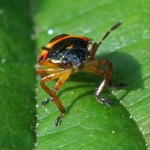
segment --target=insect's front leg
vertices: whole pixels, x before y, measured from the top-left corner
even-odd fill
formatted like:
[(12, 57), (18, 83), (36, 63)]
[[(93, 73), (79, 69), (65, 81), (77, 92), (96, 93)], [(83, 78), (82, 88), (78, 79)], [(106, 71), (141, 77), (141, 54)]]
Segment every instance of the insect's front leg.
[[(56, 105), (60, 111), (61, 113), (57, 118), (55, 122), (55, 125), (58, 126), (59, 126), (60, 123), (65, 113), (65, 109), (62, 104), (57, 95), (56, 96), (56, 91), (60, 88), (67, 79), (71, 73), (72, 71), (72, 69), (68, 69), (63, 71), (57, 72), (54, 74), (52, 74), (48, 76), (42, 78), (40, 83), (41, 83), (42, 88), (51, 96)], [(50, 90), (45, 84), (45, 82), (47, 82), (53, 79), (57, 79), (55, 78), (59, 78), (58, 82), (56, 84), (53, 89), (54, 90)]]
[[(52, 74), (57, 74), (57, 73), (57, 71), (59, 75), (61, 71), (64, 71), (64, 69), (57, 67), (53, 66), (55, 67), (47, 68), (36, 68), (36, 73), (44, 77), (46, 76), (47, 78), (48, 74), (50, 76), (48, 77), (53, 76), (53, 80), (56, 76), (57, 79), (59, 77), (57, 75), (55, 76)], [(51, 98), (48, 98), (42, 101), (41, 104), (44, 105), (44, 106), (53, 101), (53, 100), (52, 96)]]
[[(59, 110), (60, 110), (61, 114), (56, 120), (55, 123), (56, 126), (58, 126), (61, 120), (64, 115), (65, 111), (65, 109), (62, 104), (57, 95), (56, 96), (56, 91), (52, 90), (49, 89), (45, 84), (45, 82), (52, 80), (51, 78), (50, 80), (50, 76), (49, 76), (42, 78), (40, 83), (42, 87), (52, 98)], [(45, 100), (45, 101), (42, 102), (45, 103), (49, 102), (49, 100)]]

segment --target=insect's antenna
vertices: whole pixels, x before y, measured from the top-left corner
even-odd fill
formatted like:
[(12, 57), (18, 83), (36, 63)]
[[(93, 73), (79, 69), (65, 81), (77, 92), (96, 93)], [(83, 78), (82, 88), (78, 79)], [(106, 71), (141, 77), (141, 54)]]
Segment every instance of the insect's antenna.
[(123, 22), (124, 21), (121, 21), (117, 23), (112, 27), (111, 28), (110, 30), (106, 32), (106, 33), (97, 45), (98, 48), (100, 44), (102, 44), (105, 39), (111, 32), (112, 31), (118, 28)]

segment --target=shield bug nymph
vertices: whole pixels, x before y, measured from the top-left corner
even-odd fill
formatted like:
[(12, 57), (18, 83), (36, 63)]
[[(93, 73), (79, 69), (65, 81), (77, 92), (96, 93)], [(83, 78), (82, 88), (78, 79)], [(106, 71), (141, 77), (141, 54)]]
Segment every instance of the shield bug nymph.
[[(83, 36), (70, 35), (66, 34), (62, 34), (51, 39), (49, 43), (46, 46), (42, 47), (43, 50), (38, 60), (38, 64), (36, 68), (36, 72), (43, 77), (42, 78), (40, 82), (40, 83), (42, 87), (51, 97), (52, 98), (47, 99), (42, 102), (42, 105), (46, 105), (48, 103), (52, 100), (54, 101), (61, 113), (58, 117), (55, 122), (55, 125), (58, 126), (63, 117), (65, 113), (65, 109), (62, 104), (57, 95), (56, 92), (64, 83), (71, 74), (72, 72), (76, 72), (82, 70), (98, 75), (102, 75), (104, 78), (102, 82), (98, 88), (95, 94), (95, 97), (97, 101), (111, 105), (111, 101), (106, 98), (100, 98), (99, 96), (107, 84), (110, 87), (114, 87), (114, 85), (112, 85), (112, 65), (110, 61), (106, 59), (96, 60), (94, 57), (97, 50), (104, 40), (110, 33), (112, 31), (118, 28), (122, 23), (122, 21), (117, 23), (103, 36), (103, 38), (98, 42), (100, 43), (93, 43), (91, 39), (87, 37)], [(55, 79), (59, 79), (55, 85), (51, 91), (48, 86), (44, 83)], [(102, 65), (107, 65), (108, 69), (107, 71), (103, 71), (105, 70), (99, 68), (99, 66), (104, 66)], [(118, 84), (115, 86), (120, 87), (124, 86), (124, 84)], [(45, 67), (40, 67), (43, 66)]]

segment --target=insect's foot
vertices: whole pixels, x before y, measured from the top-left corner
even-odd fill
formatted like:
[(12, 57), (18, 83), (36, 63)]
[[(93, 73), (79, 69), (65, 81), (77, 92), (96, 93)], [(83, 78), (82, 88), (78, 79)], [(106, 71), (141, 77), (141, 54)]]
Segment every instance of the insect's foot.
[(60, 116), (58, 116), (55, 122), (55, 126), (58, 127), (59, 127), (60, 124), (63, 118), (64, 114), (60, 114)]
[(96, 100), (99, 102), (107, 104), (109, 106), (111, 106), (111, 101), (109, 99), (105, 98), (100, 98), (97, 96), (95, 96)]
[(52, 98), (48, 98), (44, 100), (41, 102), (41, 105), (45, 106), (46, 105), (50, 102), (54, 100)]
[(125, 83), (117, 83), (119, 84), (111, 85), (111, 89), (123, 89), (127, 86), (126, 85)]

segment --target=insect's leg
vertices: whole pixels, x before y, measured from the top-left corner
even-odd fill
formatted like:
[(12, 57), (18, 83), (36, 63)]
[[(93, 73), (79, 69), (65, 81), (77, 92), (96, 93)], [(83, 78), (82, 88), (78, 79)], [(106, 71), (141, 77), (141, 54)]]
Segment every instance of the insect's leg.
[[(46, 75), (58, 72), (65, 70), (61, 68), (48, 68), (44, 69), (38, 68), (40, 69), (36, 69), (36, 72), (42, 76), (46, 76)], [(44, 100), (40, 103), (43, 105), (47, 105), (49, 102), (53, 101), (53, 98), (48, 98)], [(58, 85), (59, 81), (58, 81), (56, 85)], [(60, 80), (60, 79), (59, 78), (59, 80)], [(56, 86), (56, 88), (57, 88), (57, 87)], [(54, 87), (54, 89), (55, 89), (55, 88)]]
[(68, 78), (72, 72), (72, 68), (68, 68), (70, 69), (65, 70), (63, 73), (54, 87), (54, 91), (57, 91), (63, 84)]
[[(45, 82), (47, 82), (60, 77), (63, 72), (64, 71), (59, 71), (61, 72), (55, 72), (54, 74), (54, 72), (49, 75), (45, 76), (42, 78), (40, 83), (42, 87), (51, 97), (52, 98), (48, 98), (41, 102), (42, 105), (46, 105), (47, 104), (51, 101), (53, 100), (52, 90), (49, 89), (45, 84)], [(47, 92), (48, 91), (50, 92)]]
[(50, 90), (45, 84), (45, 82), (47, 82), (54, 79), (58, 78), (62, 75), (62, 71), (61, 74), (56, 73), (58, 74), (57, 75), (55, 74), (57, 76), (52, 76), (50, 75), (41, 79), (41, 82), (40, 82), (43, 89), (51, 96), (59, 110), (60, 110), (61, 114), (59, 117), (58, 116), (57, 120), (61, 120), (62, 119), (58, 119), (59, 118), (63, 118), (61, 117), (60, 116), (63, 116), (65, 112), (65, 108), (63, 106), (61, 102), (56, 94), (57, 93), (53, 90)]
[(85, 70), (87, 68), (91, 68), (95, 67), (97, 69), (95, 70), (99, 70), (97, 68), (100, 66), (107, 65), (108, 67), (107, 73), (105, 73), (106, 83), (109, 87), (110, 86), (112, 85), (112, 66), (111, 62), (106, 59), (101, 59), (103, 60), (95, 60), (90, 62), (86, 64), (85, 65), (83, 69)]
[[(55, 67), (57, 66), (51, 63), (47, 62), (46, 64), (50, 65), (48, 67), (50, 68), (39, 68), (39, 66), (36, 67), (35, 70), (36, 68), (36, 73), (42, 76), (42, 77), (47, 76), (51, 74), (53, 74), (57, 72), (59, 72), (65, 70), (59, 67)], [(49, 102), (53, 101), (53, 98), (48, 98), (44, 100), (40, 103), (43, 105), (47, 105)], [(45, 66), (45, 64), (44, 62), (46, 61), (43, 62)]]
[[(57, 91), (63, 84), (68, 78), (70, 75), (72, 71), (72, 68), (68, 69), (65, 71), (64, 72), (61, 76), (58, 81), (54, 87), (54, 91)], [(64, 113), (61, 113), (57, 118), (55, 122), (55, 125), (58, 126), (59, 126), (60, 123), (64, 115)], [(57, 104), (56, 103), (56, 105), (57, 105)]]
[(93, 61), (93, 65), (94, 65), (98, 67), (99, 65), (103, 66), (101, 65), (107, 65), (108, 67), (108, 69), (106, 73), (101, 75), (105, 76), (104, 77), (104, 79), (98, 88), (95, 94), (95, 98), (100, 101), (109, 104), (107, 105), (111, 105), (110, 99), (109, 101), (107, 98), (100, 98), (100, 99), (98, 98), (100, 94), (103, 90), (106, 85), (107, 85), (111, 88), (121, 88), (125, 86), (125, 85), (124, 83), (120, 83), (115, 85), (112, 84), (112, 75), (113, 71), (111, 62), (106, 59), (102, 59), (104, 60)]
[[(36, 68), (36, 73), (42, 76), (43, 77), (47, 76), (51, 74), (51, 76), (55, 76), (53, 75), (57, 73), (55, 72), (58, 72), (58, 75), (62, 70), (63, 72), (63, 69), (58, 67), (54, 67), (56, 68), (53, 67), (51, 68)], [(43, 105), (47, 105), (49, 102), (53, 101), (53, 98), (48, 98), (44, 100), (40, 103)]]
[(44, 106), (53, 101), (53, 98), (47, 98), (41, 102), (41, 105)]
[(86, 65), (84, 68), (85, 71), (98, 75), (100, 75), (104, 76), (104, 79), (98, 88), (95, 94), (95, 97), (98, 102), (107, 103), (105, 104), (111, 105), (110, 99), (109, 101), (107, 98), (100, 98), (99, 96), (101, 92), (102, 92), (104, 88), (107, 83), (107, 77), (106, 79), (107, 74), (104, 70), (100, 69), (99, 69), (96, 67), (89, 65), (90, 66)]
[(59, 68), (57, 65), (52, 63), (47, 60), (43, 60), (45, 61), (41, 61), (37, 63), (36, 68), (39, 68), (39, 64), (41, 66), (46, 66), (50, 68)]
[[(61, 102), (56, 94), (56, 90), (59, 89), (59, 88), (65, 81), (69, 76), (71, 73), (72, 69), (67, 69), (67, 70), (59, 72), (58, 72), (53, 75), (52, 74), (48, 76), (42, 78), (40, 83), (41, 83), (42, 88), (52, 97), (56, 105), (60, 111), (61, 112), (60, 116), (56, 119), (55, 125), (58, 126), (63, 117), (65, 112), (65, 108), (63, 106)], [(63, 79), (60, 81), (59, 79), (58, 81), (54, 87), (53, 91), (52, 89), (51, 91), (45, 84), (45, 82), (47, 82), (51, 80), (55, 79), (58, 78)]]
[(106, 72), (101, 70), (101, 75), (104, 76), (104, 79), (98, 88), (95, 94), (95, 99), (96, 97), (97, 101), (105, 103), (109, 105), (111, 105), (110, 99), (109, 101), (107, 98), (99, 98), (99, 96), (103, 90), (106, 85), (107, 85), (111, 86), (112, 82), (112, 64), (106, 59), (102, 59), (104, 60), (95, 60), (87, 64), (86, 64), (84, 69), (88, 68), (95, 67), (95, 74), (97, 74), (97, 68), (100, 66), (106, 65), (108, 66), (108, 70), (106, 74)]
[(88, 65), (90, 66), (87, 65), (82, 69), (90, 73), (96, 74), (97, 75), (101, 75), (103, 76), (107, 73), (102, 69), (100, 69), (94, 66)]
[(110, 106), (111, 105), (111, 101), (109, 99), (105, 98), (100, 98), (99, 96), (103, 90), (106, 85), (107, 81), (107, 79), (105, 76), (104, 79), (100, 85), (95, 93), (95, 97), (98, 102), (106, 103), (106, 104)]
[(36, 73), (42, 76), (46, 76), (53, 73), (59, 72), (65, 70), (63, 69), (58, 67), (56, 68), (36, 68)]
[(111, 62), (106, 59), (101, 59), (103, 60), (95, 60), (90, 62), (89, 64), (91, 67), (91, 65), (96, 67), (96, 68), (100, 66), (107, 65), (108, 67), (107, 73), (105, 75), (106, 81), (106, 85), (107, 85), (112, 89), (120, 89), (125, 87), (126, 86), (125, 83), (112, 84), (112, 77), (113, 71)]
[(94, 59), (94, 56), (98, 48), (108, 36), (111, 32), (119, 27), (123, 22), (124, 21), (121, 21), (117, 23), (112, 27), (110, 28), (111, 29), (106, 32), (106, 33), (99, 42), (100, 43), (94, 43), (92, 48), (90, 52), (90, 55), (91, 59)]
[[(107, 85), (112, 88), (117, 87), (119, 88), (125, 86), (125, 84), (121, 83), (114, 86), (113, 84), (112, 86), (112, 66), (111, 62), (110, 62), (106, 59), (102, 59), (104, 60), (95, 60), (90, 62), (85, 65), (83, 69), (89, 72), (94, 73), (98, 75), (100, 75), (104, 76), (104, 79), (98, 88), (95, 94), (95, 98), (99, 101), (106, 103), (109, 105), (111, 105), (111, 103), (108, 99), (104, 98), (99, 98), (99, 96), (103, 90), (106, 85)], [(107, 65), (108, 67), (108, 69), (106, 73), (104, 70), (102, 70), (96, 69), (100, 66), (104, 66), (102, 65)]]

